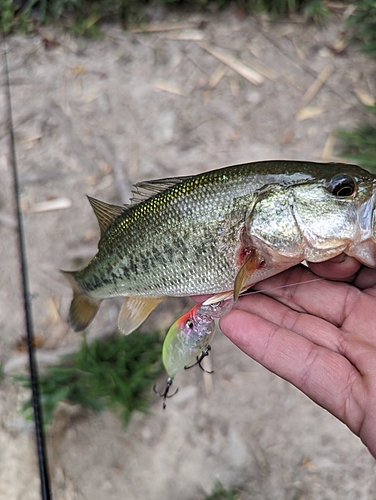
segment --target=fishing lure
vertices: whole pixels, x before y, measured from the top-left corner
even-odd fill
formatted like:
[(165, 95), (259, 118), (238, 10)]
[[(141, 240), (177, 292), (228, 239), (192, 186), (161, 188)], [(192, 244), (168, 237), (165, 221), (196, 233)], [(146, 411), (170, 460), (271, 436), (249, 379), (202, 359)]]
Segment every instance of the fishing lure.
[[(205, 372), (209, 373), (200, 365), (204, 357), (208, 356), (211, 349), (210, 343), (214, 336), (215, 332), (215, 319), (218, 319), (229, 313), (235, 302), (234, 298), (222, 300), (214, 303), (210, 303), (211, 298), (200, 305), (196, 305), (189, 311), (178, 319), (170, 328), (165, 338), (162, 353), (162, 360), (168, 375), (164, 392), (159, 394), (154, 385), (154, 391), (158, 396), (163, 397), (163, 408), (166, 408), (166, 399), (175, 395), (178, 389), (172, 394), (168, 394), (176, 374), (184, 369), (188, 369), (198, 364)], [(250, 295), (262, 293), (275, 290), (323, 280), (324, 278), (319, 277), (302, 282), (286, 284), (280, 286), (253, 291), (248, 291), (246, 295)]]
[(154, 390), (159, 396), (163, 397), (163, 408), (166, 408), (166, 399), (173, 396), (177, 391), (173, 394), (168, 394), (174, 378), (179, 371), (190, 368), (201, 363), (202, 359), (207, 356), (211, 348), (210, 343), (216, 333), (215, 320), (223, 316), (229, 312), (234, 304), (234, 299), (208, 304), (195, 305), (192, 309), (182, 316), (171, 326), (167, 334), (163, 345), (162, 358), (168, 377), (164, 392), (161, 394), (157, 392), (154, 385)]

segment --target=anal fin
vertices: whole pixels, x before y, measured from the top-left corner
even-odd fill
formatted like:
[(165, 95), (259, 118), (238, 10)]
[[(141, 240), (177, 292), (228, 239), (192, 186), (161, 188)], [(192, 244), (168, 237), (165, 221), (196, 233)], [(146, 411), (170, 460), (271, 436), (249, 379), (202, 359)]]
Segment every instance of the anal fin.
[(158, 304), (164, 300), (164, 297), (156, 298), (134, 297), (126, 297), (121, 309), (118, 320), (118, 326), (121, 332), (125, 335), (129, 334), (139, 327), (152, 311), (156, 308)]

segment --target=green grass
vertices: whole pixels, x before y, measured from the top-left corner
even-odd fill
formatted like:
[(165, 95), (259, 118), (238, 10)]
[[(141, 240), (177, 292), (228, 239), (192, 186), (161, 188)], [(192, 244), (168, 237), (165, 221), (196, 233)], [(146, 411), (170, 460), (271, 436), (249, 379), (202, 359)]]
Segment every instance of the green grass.
[(27, 32), (30, 24), (31, 18), (32, 2), (28, 6), (21, 10), (16, 7), (13, 0), (0, 0), (0, 29), (2, 33), (7, 34), (14, 31), (19, 32)]
[(329, 14), (322, 0), (167, 0), (39, 0), (29, 0), (23, 9), (16, 7), (13, 0), (0, 0), (0, 23), (2, 31), (7, 34), (13, 31), (23, 32), (32, 31), (38, 24), (49, 23), (56, 23), (70, 29), (77, 34), (94, 37), (100, 35), (100, 22), (114, 20), (119, 21), (125, 26), (133, 25), (142, 22), (147, 22), (147, 9), (160, 5), (164, 6), (170, 10), (187, 9), (194, 11), (200, 11), (210, 8), (215, 5), (220, 9), (230, 6), (235, 6), (247, 13), (256, 12), (268, 12), (272, 18), (289, 15), (294, 12), (302, 12), (306, 18), (318, 22), (326, 18)]
[[(338, 136), (341, 142), (340, 147), (340, 155), (358, 164), (376, 174), (376, 127), (371, 123), (362, 123), (352, 130), (344, 130), (342, 129), (338, 131)], [(367, 108), (370, 112), (376, 114), (376, 106)], [(375, 120), (370, 115), (370, 122)]]
[[(68, 28), (78, 35), (97, 37), (101, 35), (100, 28), (100, 22), (114, 20), (119, 21), (125, 26), (148, 22), (147, 9), (157, 6), (164, 6), (169, 9), (187, 9), (197, 11), (209, 9), (214, 5), (220, 9), (230, 6), (235, 6), (246, 13), (261, 12), (268, 12), (273, 19), (297, 12), (302, 13), (306, 19), (319, 23), (324, 22), (330, 14), (324, 0), (47, 0), (29, 0), (23, 8), (16, 7), (14, 0), (0, 0), (0, 28), (6, 34), (12, 32), (26, 32), (31, 31), (40, 24), (49, 23), (57, 23), (61, 26)], [(347, 19), (346, 24), (351, 30), (352, 37), (359, 39), (364, 50), (371, 54), (376, 54), (376, 0), (360, 0), (353, 3), (355, 7), (353, 14)]]
[(223, 486), (218, 480), (215, 485), (212, 493), (203, 500), (237, 500), (238, 496), (235, 488), (225, 489)]
[(312, 20), (319, 23), (324, 21), (329, 16), (329, 12), (321, 0), (243, 0), (246, 10), (250, 11), (267, 12), (274, 18), (288, 15), (292, 13), (299, 12), (303, 14), (306, 20)]
[[(78, 352), (62, 358), (61, 365), (49, 368), (39, 376), (42, 407), (46, 424), (51, 422), (54, 410), (60, 401), (66, 401), (72, 404), (80, 404), (83, 408), (87, 408), (97, 412), (107, 408), (120, 412), (124, 425), (128, 422), (133, 411), (147, 412), (153, 394), (152, 386), (158, 375), (162, 372), (161, 353), (161, 344), (158, 333), (143, 334), (135, 332), (129, 336), (117, 335), (107, 340), (95, 340), (88, 344), (85, 338)], [(31, 417), (31, 400), (24, 405), (25, 413)], [(17, 377), (24, 385), (29, 386), (29, 377)]]
[(354, 12), (347, 20), (346, 25), (352, 29), (352, 36), (360, 41), (362, 49), (367, 53), (371, 55), (376, 55), (376, 0), (358, 0), (352, 4), (356, 7)]

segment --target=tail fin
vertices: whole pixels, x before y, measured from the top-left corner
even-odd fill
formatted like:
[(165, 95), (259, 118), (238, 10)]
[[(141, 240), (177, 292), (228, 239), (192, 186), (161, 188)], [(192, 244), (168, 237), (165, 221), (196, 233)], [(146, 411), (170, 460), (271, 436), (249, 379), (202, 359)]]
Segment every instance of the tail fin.
[(72, 328), (76, 331), (82, 331), (92, 322), (99, 308), (101, 301), (93, 301), (91, 300), (80, 292), (79, 287), (75, 278), (76, 272), (65, 271), (61, 271), (71, 284), (73, 292), (73, 299), (71, 303), (69, 315), (69, 322)]

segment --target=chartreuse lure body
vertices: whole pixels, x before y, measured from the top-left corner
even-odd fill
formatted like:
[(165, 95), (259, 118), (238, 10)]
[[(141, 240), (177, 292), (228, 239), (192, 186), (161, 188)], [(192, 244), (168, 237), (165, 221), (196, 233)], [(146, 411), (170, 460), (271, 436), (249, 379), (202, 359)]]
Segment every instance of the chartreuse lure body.
[(174, 378), (177, 373), (185, 368), (189, 367), (208, 347), (215, 334), (216, 327), (215, 320), (221, 317), (231, 310), (233, 303), (233, 299), (229, 300), (207, 305), (203, 304), (194, 306), (191, 310), (179, 318), (171, 327), (168, 332), (164, 341), (162, 355), (163, 363), (167, 373), (170, 378)]

